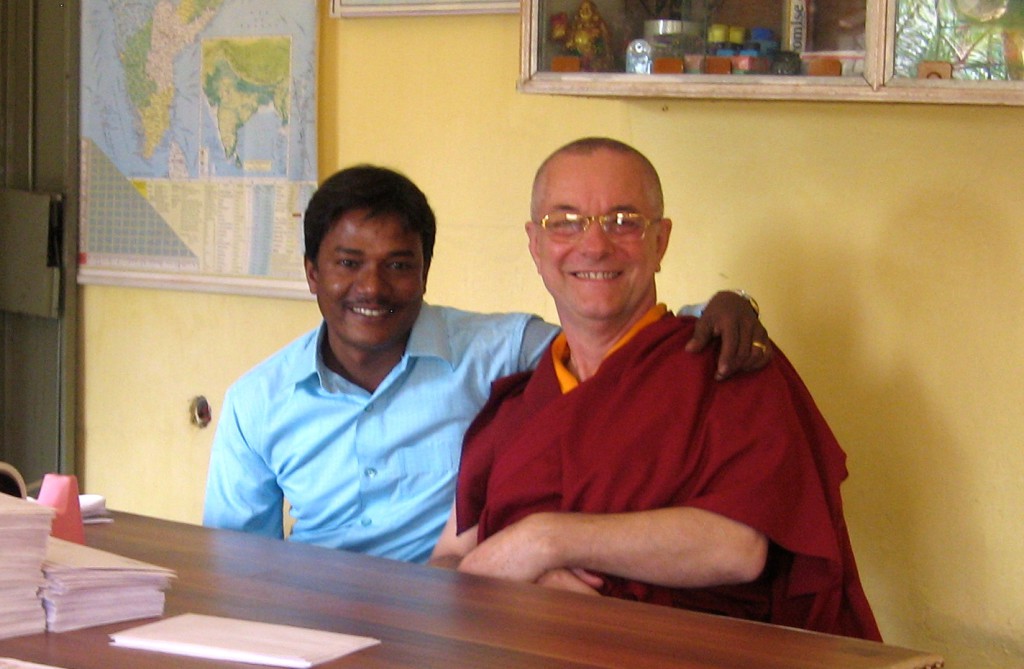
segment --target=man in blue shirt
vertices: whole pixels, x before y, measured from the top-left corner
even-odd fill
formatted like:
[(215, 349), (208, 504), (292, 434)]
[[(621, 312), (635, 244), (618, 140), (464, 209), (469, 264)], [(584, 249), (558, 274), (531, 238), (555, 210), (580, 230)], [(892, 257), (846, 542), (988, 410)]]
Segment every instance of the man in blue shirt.
[[(452, 503), (464, 431), (486, 401), (492, 380), (533, 367), (558, 329), (528, 314), (480, 314), (426, 304), (423, 299), (435, 239), (436, 221), (424, 194), (405, 176), (376, 166), (358, 166), (337, 173), (323, 183), (309, 202), (304, 219), (306, 278), (324, 319), (321, 324), (242, 376), (227, 392), (212, 449), (203, 521), (205, 525), (284, 537), (283, 507), (287, 501), (293, 520), (291, 540), (425, 563), (446, 521)], [(699, 351), (715, 336), (722, 336), (719, 375), (764, 366), (770, 354), (767, 335), (757, 318), (756, 306), (732, 292), (718, 293), (705, 308), (701, 328), (688, 347)]]

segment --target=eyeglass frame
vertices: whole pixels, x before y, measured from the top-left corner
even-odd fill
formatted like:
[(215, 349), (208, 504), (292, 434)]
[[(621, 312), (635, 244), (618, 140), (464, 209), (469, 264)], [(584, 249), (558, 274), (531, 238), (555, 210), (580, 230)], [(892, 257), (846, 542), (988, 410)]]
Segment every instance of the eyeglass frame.
[[(600, 224), (601, 230), (612, 239), (634, 239), (638, 241), (645, 239), (647, 232), (651, 226), (664, 220), (665, 218), (651, 219), (638, 212), (630, 211), (621, 211), (605, 214), (585, 215), (570, 211), (564, 211), (547, 214), (534, 223), (554, 237), (566, 240), (576, 240), (589, 230), (592, 224), (596, 221)], [(552, 216), (564, 217), (567, 221), (579, 222), (583, 225), (579, 231), (568, 234), (553, 231), (547, 226)], [(639, 236), (635, 238), (621, 232), (621, 228), (609, 228), (614, 224), (620, 224), (624, 217), (638, 219), (643, 222), (643, 228), (640, 232)]]

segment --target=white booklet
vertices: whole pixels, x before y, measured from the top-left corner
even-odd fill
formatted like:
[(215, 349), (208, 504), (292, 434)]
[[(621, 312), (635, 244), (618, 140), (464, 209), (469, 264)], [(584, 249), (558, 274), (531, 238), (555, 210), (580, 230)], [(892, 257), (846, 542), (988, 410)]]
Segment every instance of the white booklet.
[(62, 669), (53, 665), (44, 665), (25, 661), (14, 658), (0, 657), (0, 669)]
[(304, 668), (332, 660), (380, 643), (377, 639), (290, 626), (193, 614), (184, 614), (109, 635), (112, 645), (203, 658), (250, 663), (271, 666)]

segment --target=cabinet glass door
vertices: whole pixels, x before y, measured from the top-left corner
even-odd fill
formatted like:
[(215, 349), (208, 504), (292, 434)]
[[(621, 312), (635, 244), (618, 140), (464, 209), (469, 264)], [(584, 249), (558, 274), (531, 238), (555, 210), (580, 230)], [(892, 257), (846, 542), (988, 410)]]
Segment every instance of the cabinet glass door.
[(1024, 0), (898, 0), (895, 24), (893, 70), (894, 77), (912, 78), (953, 79), (964, 81), (1011, 81), (1024, 79)]

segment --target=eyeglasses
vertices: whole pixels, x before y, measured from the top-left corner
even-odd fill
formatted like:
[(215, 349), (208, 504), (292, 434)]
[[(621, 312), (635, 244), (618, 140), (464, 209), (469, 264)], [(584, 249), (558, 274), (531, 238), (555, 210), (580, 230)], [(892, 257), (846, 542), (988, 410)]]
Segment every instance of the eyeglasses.
[(636, 212), (620, 212), (589, 216), (571, 212), (557, 212), (543, 217), (538, 224), (552, 237), (562, 240), (574, 240), (588, 230), (593, 222), (597, 222), (605, 233), (614, 239), (629, 240), (639, 240), (643, 239), (649, 226), (655, 222)]

